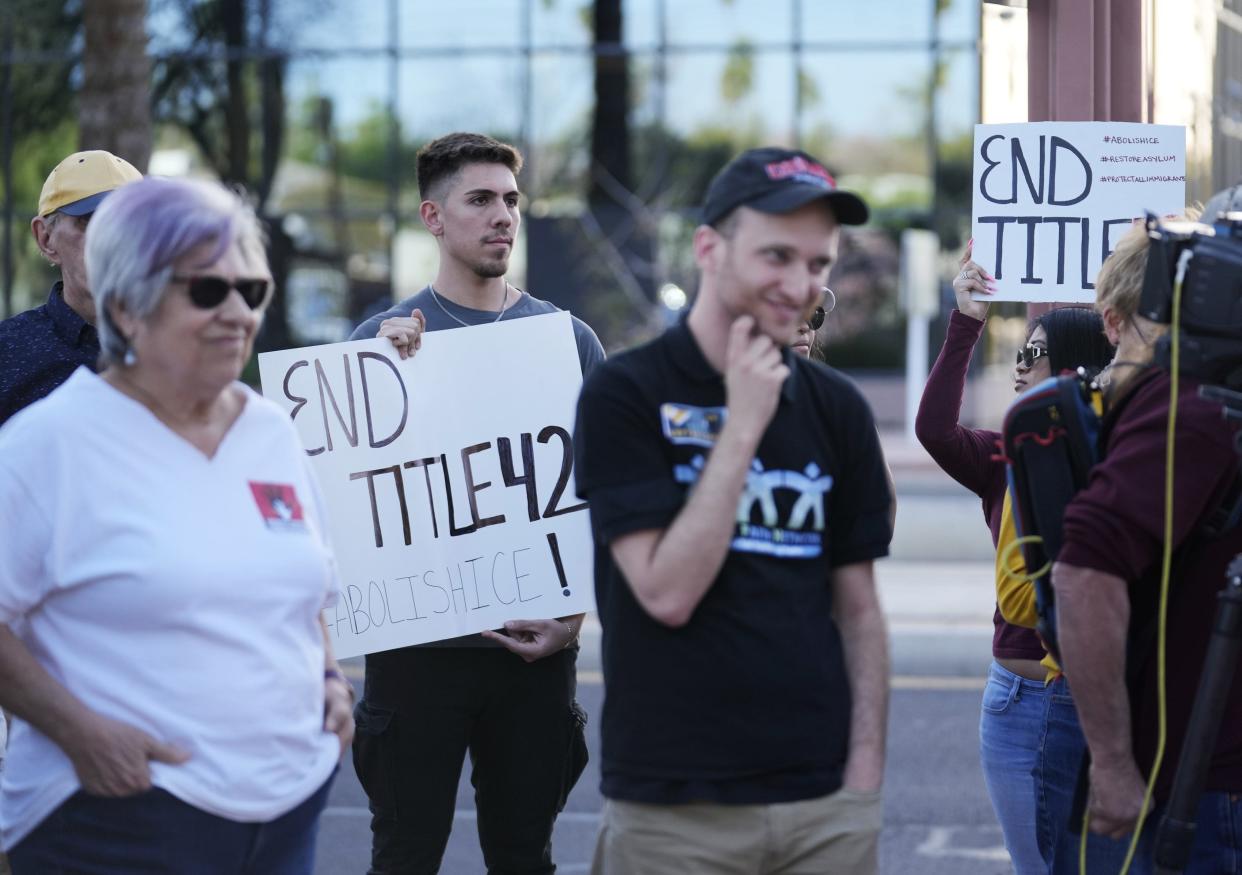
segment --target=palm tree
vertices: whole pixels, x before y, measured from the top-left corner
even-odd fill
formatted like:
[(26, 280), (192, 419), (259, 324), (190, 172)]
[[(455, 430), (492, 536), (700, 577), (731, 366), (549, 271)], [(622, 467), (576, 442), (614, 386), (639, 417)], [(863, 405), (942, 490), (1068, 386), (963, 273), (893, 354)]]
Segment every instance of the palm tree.
[(83, 84), (78, 99), (79, 141), (82, 149), (105, 149), (128, 160), (140, 170), (145, 171), (152, 149), (150, 94), (151, 65), (147, 53), (146, 25), (147, 0), (89, 0), (83, 4), (84, 45), (83, 56)]

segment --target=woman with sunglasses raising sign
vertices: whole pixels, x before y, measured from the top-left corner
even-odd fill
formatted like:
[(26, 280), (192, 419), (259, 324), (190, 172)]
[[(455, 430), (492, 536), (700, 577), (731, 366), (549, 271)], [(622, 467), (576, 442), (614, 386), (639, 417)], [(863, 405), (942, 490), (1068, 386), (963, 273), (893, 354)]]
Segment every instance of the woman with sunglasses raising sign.
[(835, 307), (836, 301), (835, 294), (826, 285), (823, 289), (824, 301), (814, 309), (807, 321), (800, 323), (795, 336), (790, 345), (790, 349), (796, 354), (824, 361), (823, 351), (818, 339), (818, 331), (824, 324), (827, 316)]
[(0, 704), (16, 715), (0, 803), (0, 834), (15, 874), (66, 872), (311, 873), (317, 822), (340, 756), (352, 739), (351, 689), (335, 663), (319, 613), (338, 589), (315, 484), (290, 419), (238, 380), (273, 290), (257, 219), (236, 195), (213, 183), (147, 177), (118, 190), (103, 203), (87, 230), (85, 259), (99, 318), (102, 374), (81, 368), (57, 390), (8, 421), (0, 435)]
[[(826, 363), (824, 351), (817, 334), (825, 322), (828, 314), (832, 312), (836, 305), (836, 296), (830, 288), (826, 286), (822, 288), (823, 302), (813, 310), (807, 320), (799, 324), (794, 337), (790, 344), (790, 350), (798, 355)], [(897, 490), (890, 466), (885, 459), (884, 465), (887, 484), (891, 498), (888, 522), (891, 530), (895, 524), (896, 512)]]
[[(983, 697), (980, 727), (980, 753), (986, 785), (1017, 875), (1048, 872), (1060, 834), (1066, 829), (1078, 766), (1084, 742), (1064, 678), (1045, 663), (1047, 654), (1035, 631), (1006, 621), (998, 607), (994, 615), (993, 659)], [(924, 447), (945, 472), (981, 498), (983, 514), (996, 546), (1014, 538), (1005, 467), (997, 452), (999, 432), (965, 427), (958, 423), (971, 354), (984, 329), (989, 303), (972, 300), (972, 293), (992, 294), (994, 279), (972, 259), (969, 245), (953, 283), (957, 307), (951, 314), (944, 345), (929, 375), (916, 420), (916, 434)], [(1045, 313), (1030, 324), (1024, 345), (1018, 350), (1013, 378), (1015, 392), (1022, 392), (1050, 376), (1080, 366), (1097, 372), (1110, 362), (1114, 352), (1104, 335), (1102, 319), (1091, 310), (1064, 307)], [(998, 567), (998, 580), (1012, 571)]]

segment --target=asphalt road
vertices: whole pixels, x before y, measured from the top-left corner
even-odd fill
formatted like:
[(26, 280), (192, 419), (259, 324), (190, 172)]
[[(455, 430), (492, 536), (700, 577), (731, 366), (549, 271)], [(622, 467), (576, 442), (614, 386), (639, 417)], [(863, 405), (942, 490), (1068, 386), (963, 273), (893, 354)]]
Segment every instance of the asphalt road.
[[(983, 680), (963, 677), (912, 677), (895, 677), (889, 726), (889, 754), (885, 790), (885, 825), (881, 838), (881, 872), (887, 875), (916, 872), (926, 875), (997, 875), (1011, 871), (984, 789), (977, 756), (978, 703)], [(369, 817), (364, 796), (348, 761), (342, 768), (321, 825), (316, 875), (360, 875), (366, 871), (369, 855)], [(560, 873), (587, 873), (601, 803), (596, 765), (593, 761), (571, 796), (566, 810), (560, 817), (554, 838), (554, 858)], [(441, 871), (445, 875), (478, 875), (485, 871), (478, 848), (468, 766), (464, 767), (453, 831)], [(598, 714), (603, 689), (595, 672), (584, 671), (578, 696), (591, 715)], [(598, 754), (598, 728), (593, 721), (587, 731), (593, 758)]]
[[(977, 752), (979, 701), (989, 659), (991, 635), (993, 552), (977, 499), (931, 468), (916, 469), (907, 460), (898, 468), (898, 517), (891, 558), (876, 565), (878, 585), (889, 627), (894, 679), (889, 725), (889, 753), (885, 789), (885, 826), (881, 836), (880, 858), (882, 875), (1001, 875), (1012, 871), (982, 781)], [(316, 875), (363, 875), (369, 860), (369, 811), (350, 764), (344, 763), (322, 821)], [(552, 852), (560, 874), (588, 872), (601, 802), (596, 761), (591, 762), (558, 821)], [(441, 871), (445, 875), (481, 875), (485, 872), (478, 848), (468, 764), (463, 769), (454, 826)], [(579, 699), (592, 716), (598, 714), (603, 692), (599, 678), (598, 623), (589, 615), (579, 662)], [(587, 732), (593, 758), (598, 757), (598, 726), (593, 720)], [(361, 678), (361, 660), (351, 660), (347, 670), (356, 680)]]

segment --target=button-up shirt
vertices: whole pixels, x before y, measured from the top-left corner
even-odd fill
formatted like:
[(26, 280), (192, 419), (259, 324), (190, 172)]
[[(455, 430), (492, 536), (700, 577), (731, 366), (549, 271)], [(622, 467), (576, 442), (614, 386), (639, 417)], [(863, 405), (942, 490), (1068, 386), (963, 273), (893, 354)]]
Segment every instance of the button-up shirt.
[(66, 380), (81, 364), (95, 370), (100, 352), (97, 330), (71, 308), (63, 298), (62, 283), (58, 281), (53, 286), (45, 304), (0, 322), (0, 425), (22, 409), (49, 394)]

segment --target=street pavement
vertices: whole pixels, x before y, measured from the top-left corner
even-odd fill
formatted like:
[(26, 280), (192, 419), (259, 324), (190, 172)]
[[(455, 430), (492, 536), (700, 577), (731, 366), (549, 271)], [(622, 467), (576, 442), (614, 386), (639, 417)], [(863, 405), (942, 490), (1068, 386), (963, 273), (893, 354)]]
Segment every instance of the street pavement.
[[(880, 850), (881, 873), (891, 875), (917, 872), (926, 875), (998, 875), (1011, 871), (983, 786), (977, 756), (978, 703), (982, 680), (973, 678), (897, 679), (892, 695), (884, 825)], [(349, 763), (344, 763), (321, 822), (316, 875), (362, 875), (370, 857), (367, 803)], [(560, 873), (587, 873), (602, 802), (598, 789), (598, 728), (593, 720), (588, 729), (592, 760), (557, 823), (552, 852)], [(478, 846), (467, 764), (459, 790), (453, 830), (441, 870), (444, 875), (482, 875), (484, 868)], [(603, 686), (590, 675), (579, 686), (579, 699), (593, 717), (599, 713)]]
[[(917, 872), (929, 875), (997, 875), (1011, 871), (985, 791), (978, 761), (978, 705), (990, 657), (993, 552), (978, 500), (939, 472), (920, 448), (908, 446), (900, 434), (881, 435), (898, 487), (898, 515), (891, 557), (877, 564), (877, 584), (889, 626), (893, 677), (880, 868), (883, 875)], [(364, 874), (369, 858), (369, 825), (366, 801), (348, 759), (343, 765), (322, 820), (316, 875)], [(558, 821), (552, 851), (560, 873), (587, 873), (602, 800), (598, 790), (598, 724), (593, 718), (587, 729), (592, 760)], [(464, 767), (453, 831), (441, 870), (444, 875), (476, 875), (485, 871), (479, 854), (468, 764)], [(604, 691), (599, 662), (599, 627), (592, 616), (584, 627), (579, 668), (579, 699), (592, 717), (599, 714)], [(345, 667), (360, 687), (362, 660), (351, 660)]]

